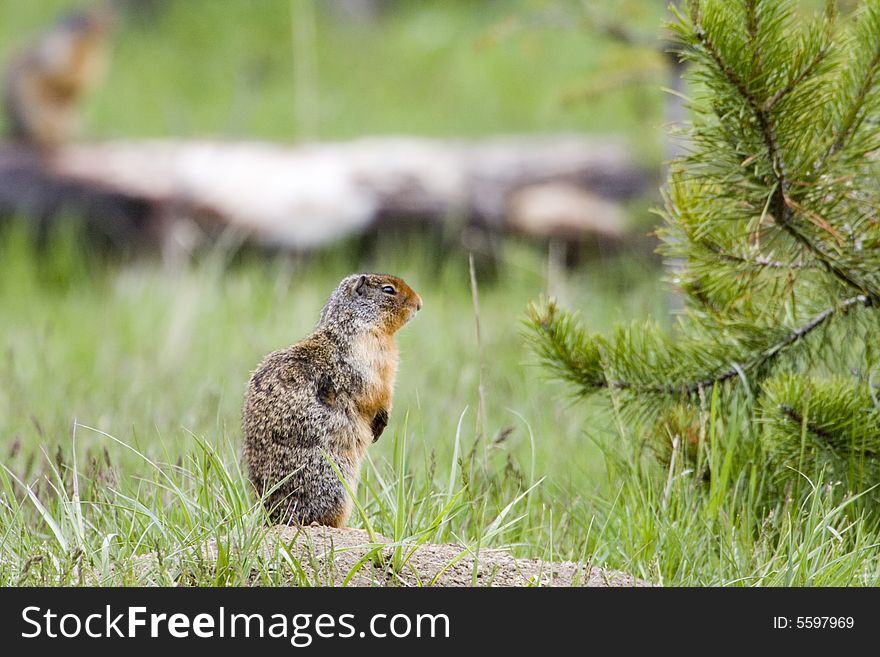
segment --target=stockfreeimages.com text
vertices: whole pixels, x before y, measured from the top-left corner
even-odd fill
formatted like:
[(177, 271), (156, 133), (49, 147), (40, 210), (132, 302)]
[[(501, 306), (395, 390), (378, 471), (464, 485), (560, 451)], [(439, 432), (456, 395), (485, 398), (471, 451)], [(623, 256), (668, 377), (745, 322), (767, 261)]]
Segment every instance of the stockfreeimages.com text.
[(360, 630), (354, 614), (318, 614), (306, 613), (290, 614), (230, 613), (222, 606), (213, 613), (200, 613), (193, 615), (181, 613), (148, 613), (146, 607), (135, 605), (116, 612), (107, 604), (103, 610), (88, 614), (68, 612), (62, 614), (35, 606), (25, 607), (21, 612), (26, 629), (21, 633), (22, 638), (55, 637), (123, 638), (160, 637), (186, 638), (192, 636), (202, 638), (267, 638), (287, 639), (294, 647), (308, 647), (316, 638), (403, 638), (407, 637), (428, 638), (450, 638), (450, 622), (447, 614), (373, 614)]

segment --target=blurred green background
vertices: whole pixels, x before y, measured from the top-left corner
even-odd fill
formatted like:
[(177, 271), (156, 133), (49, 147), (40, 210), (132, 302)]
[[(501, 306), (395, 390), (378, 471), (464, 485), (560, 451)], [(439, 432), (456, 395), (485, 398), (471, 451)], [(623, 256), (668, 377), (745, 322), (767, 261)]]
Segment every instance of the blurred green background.
[[(470, 482), (470, 508), (458, 516), (445, 537), (476, 541), (490, 520), (532, 481), (545, 476), (525, 519), (493, 540), (527, 554), (594, 559), (648, 574), (652, 561), (589, 532), (598, 512), (612, 503), (618, 483), (607, 476), (601, 444), (620, 440), (612, 411), (597, 404), (575, 403), (536, 366), (522, 327), (526, 304), (548, 293), (583, 311), (593, 329), (609, 332), (617, 322), (652, 314), (667, 322), (667, 303), (659, 262), (645, 245), (590, 255), (568, 270), (548, 256), (548, 244), (509, 237), (500, 245), (497, 279), (479, 282), (480, 317), (476, 316), (464, 250), (438, 257), (431, 237), (388, 238), (366, 253), (357, 239), (316, 254), (252, 252), (236, 255), (219, 244), (177, 269), (150, 258), (109, 260), (83, 246), (72, 229), (62, 227), (41, 247), (23, 219), (0, 227), (0, 461), (49, 500), (58, 496), (42, 477), (71, 469), (73, 418), (133, 447), (159, 464), (179, 464), (196, 452), (194, 436), (216, 445), (232, 468), (241, 442), (240, 407), (248, 375), (264, 354), (296, 341), (313, 327), (322, 303), (341, 277), (361, 268), (400, 274), (423, 296), (426, 308), (400, 335), (402, 357), (391, 425), (369, 454), (378, 473), (391, 461), (394, 437), (407, 433), (409, 471), (418, 490), (444, 490), (450, 470), (459, 417), (463, 450), (479, 450), (483, 479)], [(658, 1), (582, 2), (428, 0), (390, 1), (370, 20), (351, 19), (322, 2), (302, 0), (131, 0), (115, 37), (106, 81), (86, 99), (84, 139), (202, 137), (281, 141), (343, 140), (365, 135), (472, 137), (502, 134), (578, 132), (621, 135), (639, 164), (659, 173), (665, 147), (662, 36), (665, 3)], [(135, 554), (168, 538), (166, 531), (100, 511), (101, 482), (110, 481), (133, 499), (149, 498), (174, 518), (174, 503), (151, 478), (145, 461), (98, 433), (80, 429), (75, 442), (83, 477), (95, 484), (91, 522), (97, 543), (110, 534), (127, 537), (119, 554)], [(0, 572), (15, 581), (21, 563), (53, 541), (47, 526), (10, 483), (2, 523), (6, 528)], [(1, 0), (0, 5), (0, 58), (2, 62), (65, 11), (89, 2)], [(624, 21), (648, 46), (630, 46), (603, 35), (596, 20)], [(647, 211), (660, 193), (633, 205), (644, 241), (653, 221)], [(224, 521), (212, 517), (189, 541), (221, 530)], [(366, 488), (359, 492), (370, 512), (377, 512)], [(480, 378), (486, 395), (481, 419)]]
[[(474, 137), (486, 135), (570, 131), (623, 135), (645, 166), (658, 168), (663, 146), (663, 60), (652, 48), (629, 47), (599, 34), (595, 19), (609, 19), (603, 2), (586, 11), (581, 3), (526, 1), (389, 1), (370, 19), (347, 16), (327, 3), (300, 0), (135, 0), (124, 4), (105, 82), (86, 99), (85, 138), (200, 137), (247, 138), (283, 141), (343, 139), (378, 134)], [(355, 240), (320, 256), (256, 253), (228, 268), (220, 247), (182, 273), (166, 271), (156, 262), (116, 263), (107, 270), (96, 256), (83, 257), (75, 238), (60, 230), (46, 258), (29, 249), (26, 234), (15, 227), (3, 234), (1, 314), (10, 385), (0, 397), (4, 441), (20, 433), (34, 436), (33, 415), (54, 440), (64, 441), (70, 418), (117, 419), (102, 428), (116, 432), (214, 431), (217, 420), (237, 432), (239, 401), (248, 372), (265, 352), (295, 340), (312, 326), (322, 300), (345, 273), (362, 267), (407, 273), (426, 300), (426, 313), (402, 335), (404, 364), (398, 392), (398, 415), (419, 410), (414, 422), (447, 431), (473, 398), (478, 378), (474, 323), (465, 252), (453, 253), (448, 261), (436, 264), (431, 245), (416, 238), (383, 242), (378, 253), (364, 254)], [(547, 246), (510, 238), (503, 244), (500, 280), (483, 292), (486, 373), (499, 397), (492, 404), (496, 426), (512, 420), (505, 406), (521, 412), (530, 401), (553, 439), (541, 456), (554, 461), (563, 442), (581, 446), (584, 417), (524, 366), (530, 357), (519, 327), (527, 302), (549, 291), (590, 310), (597, 327), (664, 308), (665, 298), (654, 291), (661, 273), (644, 249), (600, 258), (548, 280)], [(0, 3), (0, 59), (5, 59), (68, 10), (93, 4), (50, 0), (34, 3)], [(612, 16), (660, 44), (664, 3), (626, 1), (616, 4)], [(228, 295), (237, 284), (248, 288), (237, 293), (239, 308)], [(638, 209), (644, 222), (650, 198)], [(427, 383), (448, 382), (445, 390)]]
[[(186, 136), (243, 137), (289, 141), (300, 139), (343, 139), (372, 134), (407, 134), (433, 136), (475, 136), (504, 133), (574, 131), (624, 133), (649, 162), (657, 159), (662, 138), (662, 61), (652, 49), (627, 47), (593, 30), (596, 15), (620, 21), (659, 45), (666, 3), (641, 0), (603, 3), (557, 2), (530, 0), (399, 0), (382, 3), (383, 10), (372, 19), (345, 18), (328, 3), (308, 0), (130, 0), (114, 44), (107, 82), (87, 100), (87, 134), (93, 138)], [(28, 3), (0, 2), (0, 61), (47, 26), (63, 11), (91, 3), (51, 0)], [(639, 70), (643, 84), (627, 83)], [(589, 99), (576, 101), (585, 92)]]

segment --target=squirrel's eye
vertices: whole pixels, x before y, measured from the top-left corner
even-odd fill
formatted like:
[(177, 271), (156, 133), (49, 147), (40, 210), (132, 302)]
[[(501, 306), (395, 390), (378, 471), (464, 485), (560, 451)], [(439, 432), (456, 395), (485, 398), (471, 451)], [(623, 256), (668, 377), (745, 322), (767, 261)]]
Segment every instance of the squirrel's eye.
[(389, 285), (387, 285), (382, 287), (382, 292), (387, 294), (392, 295), (396, 294), (396, 291), (394, 287)]

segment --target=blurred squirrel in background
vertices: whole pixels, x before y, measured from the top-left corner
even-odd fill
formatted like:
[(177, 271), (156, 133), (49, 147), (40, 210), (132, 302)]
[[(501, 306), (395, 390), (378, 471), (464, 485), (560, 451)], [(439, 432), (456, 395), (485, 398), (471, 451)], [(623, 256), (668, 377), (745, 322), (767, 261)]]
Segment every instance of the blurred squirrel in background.
[(4, 94), (4, 104), (10, 136), (18, 142), (42, 148), (57, 147), (75, 136), (79, 129), (80, 120), (79, 103), (84, 95), (100, 81), (104, 73), (109, 40), (116, 21), (116, 14), (108, 5), (96, 9), (78, 12), (67, 16), (15, 56), (6, 71)]

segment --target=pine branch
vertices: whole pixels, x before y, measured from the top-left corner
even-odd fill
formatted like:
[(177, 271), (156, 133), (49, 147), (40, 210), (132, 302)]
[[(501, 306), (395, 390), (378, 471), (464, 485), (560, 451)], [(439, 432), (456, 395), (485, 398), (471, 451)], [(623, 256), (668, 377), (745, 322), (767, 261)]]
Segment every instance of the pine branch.
[(761, 46), (758, 40), (758, 31), (757, 10), (756, 3), (745, 0), (744, 5), (746, 20), (746, 28), (749, 38), (749, 45), (753, 52), (752, 61), (753, 65), (760, 65), (762, 57)]
[(800, 260), (789, 263), (777, 260), (773, 260), (762, 255), (755, 256), (754, 258), (750, 258), (725, 251), (719, 246), (707, 240), (700, 240), (700, 244), (719, 258), (727, 262), (756, 269), (776, 269), (790, 271), (805, 269), (813, 269), (818, 267), (817, 263)]
[(826, 59), (831, 49), (825, 44), (817, 53), (808, 65), (807, 65), (783, 87), (781, 88), (763, 104), (762, 109), (764, 112), (769, 114), (778, 103), (795, 89), (799, 85), (812, 75), (821, 63)]
[(861, 109), (869, 91), (873, 86), (880, 68), (880, 48), (877, 49), (870, 63), (870, 71), (864, 80), (863, 83), (849, 112), (842, 122), (841, 126), (837, 131), (837, 136), (835, 140), (829, 148), (828, 154), (823, 158), (822, 162), (837, 153), (843, 146), (851, 135), (857, 128), (860, 121)]
[(528, 306), (526, 324), (532, 330), (527, 334), (540, 358), (563, 379), (577, 386), (579, 390), (585, 393), (604, 386), (605, 380), (601, 364), (601, 358), (596, 338), (587, 334), (580, 325), (574, 315), (559, 310), (554, 299), (550, 299), (541, 310), (535, 303)]
[[(847, 112), (836, 131), (837, 135), (825, 154), (820, 158), (817, 168), (822, 166), (829, 159), (839, 152), (859, 127), (864, 117), (863, 108), (870, 92), (877, 82), (880, 75), (880, 40), (876, 40), (873, 54), (868, 64), (866, 73)], [(867, 6), (865, 20), (880, 22), (875, 14), (880, 14), (880, 9), (875, 5)]]
[[(804, 324), (788, 332), (745, 362), (730, 362), (719, 367), (716, 372), (694, 379), (672, 383), (645, 383), (607, 377), (607, 367), (601, 367), (602, 339), (597, 337), (589, 338), (580, 326), (574, 323), (572, 316), (558, 310), (552, 301), (544, 312), (540, 312), (533, 306), (529, 312), (532, 327), (539, 339), (535, 344), (544, 361), (562, 374), (568, 380), (576, 384), (585, 392), (602, 388), (629, 391), (636, 394), (677, 395), (692, 396), (700, 391), (736, 378), (764, 367), (785, 351), (808, 336), (836, 315), (844, 315), (857, 306), (870, 307), (874, 305), (874, 301), (862, 294), (841, 301), (814, 316)], [(579, 378), (578, 373), (586, 376)]]
[[(867, 385), (851, 378), (835, 377), (817, 381), (798, 375), (785, 374), (766, 381), (761, 394), (761, 439), (770, 463), (775, 466), (775, 476), (781, 483), (796, 486), (802, 482), (802, 474), (812, 478), (823, 476), (825, 481), (844, 484), (841, 492), (847, 494), (860, 493), (877, 486), (880, 481), (880, 413), (874, 405)], [(875, 503), (880, 495), (880, 488), (870, 493)]]
[(781, 340), (770, 346), (745, 365), (733, 362), (724, 370), (717, 374), (698, 380), (676, 384), (642, 387), (638, 387), (626, 382), (612, 381), (608, 383), (609, 387), (625, 389), (635, 389), (639, 392), (648, 392), (666, 394), (682, 393), (689, 395), (735, 378), (764, 366), (785, 350), (804, 338), (822, 325), (838, 312), (845, 313), (851, 308), (858, 305), (870, 306), (874, 303), (863, 295), (846, 299), (839, 304), (831, 307), (813, 317), (809, 322), (791, 331)]
[[(746, 82), (723, 57), (720, 50), (702, 27), (701, 16), (698, 6), (694, 5), (693, 15), (694, 23), (694, 34), (700, 44), (714, 62), (718, 70), (738, 92), (755, 118), (775, 176), (775, 183), (769, 203), (774, 221), (809, 252), (816, 256), (826, 270), (850, 288), (873, 299), (874, 303), (880, 304), (880, 289), (864, 281), (840, 265), (835, 257), (805, 235), (794, 223), (796, 203), (792, 202), (789, 193), (789, 180), (784, 159), (777, 139), (770, 109), (772, 103), (762, 104)], [(826, 55), (814, 60), (805, 72), (814, 69)]]
[(779, 412), (789, 420), (798, 426), (805, 426), (808, 431), (826, 441), (830, 441), (834, 436), (832, 433), (824, 429), (816, 423), (808, 420), (804, 422), (805, 416), (794, 409), (790, 404), (783, 403), (778, 405)]
[(870, 307), (876, 305), (873, 300), (863, 295), (858, 295), (844, 300), (835, 306), (831, 307), (816, 315), (804, 325), (792, 331), (784, 340), (765, 351), (759, 363), (760, 365), (774, 357), (780, 352), (800, 340), (823, 324), (836, 313), (846, 314), (852, 308), (856, 306)]

